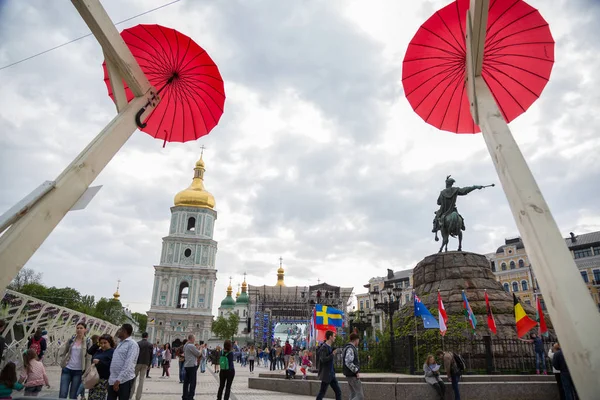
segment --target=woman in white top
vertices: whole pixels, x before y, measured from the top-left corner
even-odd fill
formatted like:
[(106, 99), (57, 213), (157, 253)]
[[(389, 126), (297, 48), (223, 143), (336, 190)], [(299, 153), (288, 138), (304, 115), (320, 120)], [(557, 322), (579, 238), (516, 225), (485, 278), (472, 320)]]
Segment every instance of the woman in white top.
[(436, 363), (433, 355), (428, 355), (425, 364), (423, 365), (424, 375), (425, 380), (428, 384), (432, 385), (438, 394), (439, 398), (443, 400), (445, 393), (445, 389), (444, 384), (440, 376), (439, 370), (440, 366)]
[(87, 353), (87, 350), (90, 345), (89, 341), (86, 337), (87, 327), (85, 323), (79, 322), (76, 327), (76, 334), (66, 343), (62, 353), (62, 360), (61, 364), (62, 370), (60, 381), (59, 398), (66, 398), (77, 399), (77, 392), (82, 380), (82, 375), (85, 370), (90, 364), (90, 358)]

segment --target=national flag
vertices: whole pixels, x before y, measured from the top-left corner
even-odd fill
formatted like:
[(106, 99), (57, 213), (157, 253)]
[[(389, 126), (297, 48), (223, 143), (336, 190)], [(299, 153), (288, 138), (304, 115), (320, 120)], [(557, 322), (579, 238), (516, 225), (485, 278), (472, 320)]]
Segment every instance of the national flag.
[(150, 323), (154, 323), (155, 322), (155, 318), (151, 318), (149, 322)]
[(536, 296), (537, 310), (537, 316), (536, 320), (539, 324), (539, 333), (541, 337), (541, 335), (548, 336), (548, 330), (541, 305), (541, 302), (539, 296)]
[(423, 321), (425, 330), (426, 329), (440, 328), (438, 321), (434, 318), (430, 312), (415, 293), (414, 296), (414, 311), (415, 317), (421, 317)]
[(343, 323), (343, 312), (337, 309), (319, 304), (315, 306), (316, 315), (316, 319), (315, 324), (317, 329), (325, 329), (325, 326), (336, 327), (342, 327)]
[(438, 290), (438, 308), (440, 332), (442, 336), (444, 336), (447, 330), (447, 321), (448, 319), (446, 311), (444, 306), (443, 303), (440, 292)]
[(519, 338), (523, 337), (523, 336), (537, 325), (537, 323), (529, 317), (527, 315), (522, 306), (519, 302), (515, 294), (513, 292), (514, 305), (516, 324), (517, 334)]
[(488, 327), (492, 333), (497, 334), (497, 329), (495, 321), (489, 301), (488, 295), (486, 290), (485, 294), (485, 298), (487, 315), (487, 319)]
[(463, 310), (466, 318), (468, 319), (473, 330), (475, 330), (477, 323), (476, 317), (473, 313), (468, 301), (465, 291), (463, 289), (462, 293), (463, 303)]

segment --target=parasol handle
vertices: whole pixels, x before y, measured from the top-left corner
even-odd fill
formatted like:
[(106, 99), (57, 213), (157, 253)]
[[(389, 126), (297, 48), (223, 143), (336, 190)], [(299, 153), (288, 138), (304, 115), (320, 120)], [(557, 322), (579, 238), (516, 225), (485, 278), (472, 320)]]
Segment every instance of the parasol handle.
[(145, 111), (146, 107), (147, 106), (144, 106), (136, 113), (135, 120), (137, 126), (141, 129), (145, 128), (147, 125), (147, 124), (141, 121), (141, 117)]
[[(149, 99), (148, 103), (137, 112), (135, 118), (136, 125), (141, 129), (146, 128), (147, 124), (141, 121), (141, 118), (146, 109), (146, 107), (150, 104), (150, 100)], [(167, 81), (158, 91), (155, 96), (158, 96), (165, 87), (173, 82), (173, 80), (179, 76), (177, 73), (173, 73), (173, 74)]]

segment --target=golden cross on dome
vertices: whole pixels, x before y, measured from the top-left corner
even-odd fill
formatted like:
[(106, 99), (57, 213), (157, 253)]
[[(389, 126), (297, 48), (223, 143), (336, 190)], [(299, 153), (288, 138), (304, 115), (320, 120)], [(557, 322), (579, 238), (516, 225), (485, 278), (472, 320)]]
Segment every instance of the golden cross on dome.
[(246, 281), (246, 279), (247, 273), (245, 272), (243, 273), (244, 277), (244, 281)]
[(229, 285), (231, 286), (232, 277), (230, 275), (229, 280)]
[(317, 279), (318, 283), (319, 285), (320, 283), (320, 279)]
[(203, 153), (206, 148), (204, 145), (202, 145), (200, 146), (201, 152), (201, 159), (203, 155)]
[(282, 259), (281, 255), (279, 259), (280, 263), (280, 268), (282, 265), (283, 257)]

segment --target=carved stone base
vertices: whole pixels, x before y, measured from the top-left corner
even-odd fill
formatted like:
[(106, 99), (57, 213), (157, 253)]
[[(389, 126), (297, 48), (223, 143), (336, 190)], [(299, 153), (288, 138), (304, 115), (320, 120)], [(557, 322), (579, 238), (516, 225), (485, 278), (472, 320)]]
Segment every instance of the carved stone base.
[[(477, 318), (477, 325), (476, 334), (481, 335), (489, 335), (485, 299), (486, 289), (497, 326), (497, 335), (506, 338), (516, 338), (516, 326), (512, 293), (507, 293), (495, 277), (489, 266), (489, 262), (485, 256), (478, 254), (466, 252), (447, 252), (428, 256), (418, 263), (413, 272), (413, 286), (417, 294), (423, 302), (437, 319), (437, 293), (439, 289), (448, 315), (463, 315), (462, 292), (464, 289), (472, 309)], [(535, 318), (536, 313), (533, 307), (523, 304), (524, 309), (531, 318)], [(546, 316), (549, 327), (550, 322)], [(413, 308), (411, 303), (408, 308)]]

